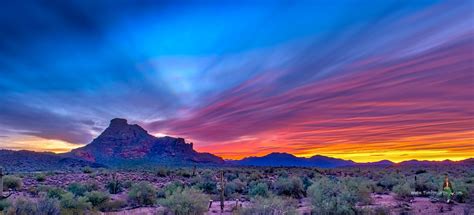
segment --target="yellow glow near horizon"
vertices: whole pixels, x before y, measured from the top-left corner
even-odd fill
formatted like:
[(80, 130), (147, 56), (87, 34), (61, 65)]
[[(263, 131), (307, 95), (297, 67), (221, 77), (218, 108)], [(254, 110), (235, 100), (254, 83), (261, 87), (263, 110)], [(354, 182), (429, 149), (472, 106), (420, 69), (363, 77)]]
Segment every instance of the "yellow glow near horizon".
[(23, 137), (19, 139), (14, 139), (7, 142), (2, 142), (1, 146), (0, 148), (14, 150), (25, 150), (41, 152), (46, 152), (62, 153), (70, 151), (73, 149), (81, 147), (86, 144), (74, 144), (64, 141), (58, 140), (46, 139), (34, 137)]

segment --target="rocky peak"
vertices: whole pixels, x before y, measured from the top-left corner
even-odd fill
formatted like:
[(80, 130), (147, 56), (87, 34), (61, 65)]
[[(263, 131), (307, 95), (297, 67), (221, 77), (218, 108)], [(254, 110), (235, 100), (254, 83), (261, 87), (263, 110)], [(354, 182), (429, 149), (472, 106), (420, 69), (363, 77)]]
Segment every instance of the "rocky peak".
[(109, 127), (120, 127), (127, 126), (128, 124), (127, 120), (125, 119), (119, 118), (115, 118), (111, 120), (110, 123)]
[(97, 139), (109, 138), (118, 139), (122, 139), (151, 138), (152, 136), (148, 134), (148, 132), (138, 125), (134, 124), (133, 125), (129, 124), (128, 123), (126, 119), (117, 118), (110, 120), (110, 125), (104, 131)]

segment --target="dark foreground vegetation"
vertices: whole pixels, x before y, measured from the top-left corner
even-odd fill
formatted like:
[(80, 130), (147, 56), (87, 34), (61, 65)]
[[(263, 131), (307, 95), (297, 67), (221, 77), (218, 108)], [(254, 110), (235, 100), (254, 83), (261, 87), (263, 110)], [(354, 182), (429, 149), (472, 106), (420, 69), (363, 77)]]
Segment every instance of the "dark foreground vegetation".
[[(221, 168), (174, 168), (158, 167), (154, 169), (132, 170), (119, 170), (84, 168), (79, 172), (48, 172), (10, 173), (3, 176), (3, 196), (12, 195), (0, 201), (0, 212), (5, 214), (94, 214), (120, 212), (148, 214), (220, 214), (222, 200), (224, 214), (408, 214), (435, 213), (474, 214), (474, 168), (463, 166), (393, 167), (359, 167), (328, 169), (306, 168), (252, 168), (248, 167), (242, 168), (235, 167)], [(453, 190), (451, 197), (443, 189), (443, 184), (447, 174)], [(416, 202), (424, 202), (428, 205), (416, 205)], [(445, 203), (449, 197), (451, 203)]]

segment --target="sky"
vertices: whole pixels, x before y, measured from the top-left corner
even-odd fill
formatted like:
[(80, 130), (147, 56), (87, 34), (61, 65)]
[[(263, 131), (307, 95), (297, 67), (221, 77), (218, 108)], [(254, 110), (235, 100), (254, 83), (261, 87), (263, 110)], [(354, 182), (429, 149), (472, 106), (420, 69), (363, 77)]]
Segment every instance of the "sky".
[(227, 159), (237, 159), (249, 156), (259, 156), (274, 152), (285, 152), (307, 157), (317, 154), (363, 162), (389, 159), (396, 162), (413, 159), (430, 160), (460, 160), (474, 156), (474, 3), (470, 1), (391, 1), (209, 1), (13, 1), (3, 2), (0, 8), (0, 149), (65, 152), (89, 143), (107, 127), (111, 119), (119, 117), (140, 125), (156, 136), (166, 135), (183, 137), (194, 144), (196, 150), (213, 153)]

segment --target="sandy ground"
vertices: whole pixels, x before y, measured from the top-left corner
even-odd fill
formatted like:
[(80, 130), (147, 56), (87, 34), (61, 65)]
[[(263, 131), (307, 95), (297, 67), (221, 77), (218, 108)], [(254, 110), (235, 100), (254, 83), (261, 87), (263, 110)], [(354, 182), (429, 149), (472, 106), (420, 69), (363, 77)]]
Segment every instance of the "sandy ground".
[(402, 214), (411, 214), (430, 215), (434, 214), (457, 215), (464, 215), (462, 214), (474, 215), (474, 205), (460, 204), (461, 203), (448, 204), (441, 202), (431, 202), (429, 198), (420, 197), (416, 197), (410, 201), (400, 201), (394, 198), (394, 194), (388, 195), (379, 195), (375, 194), (371, 196), (374, 200), (372, 205), (362, 207), (370, 207), (374, 208), (379, 207), (385, 207), (390, 209), (391, 214), (395, 215)]

